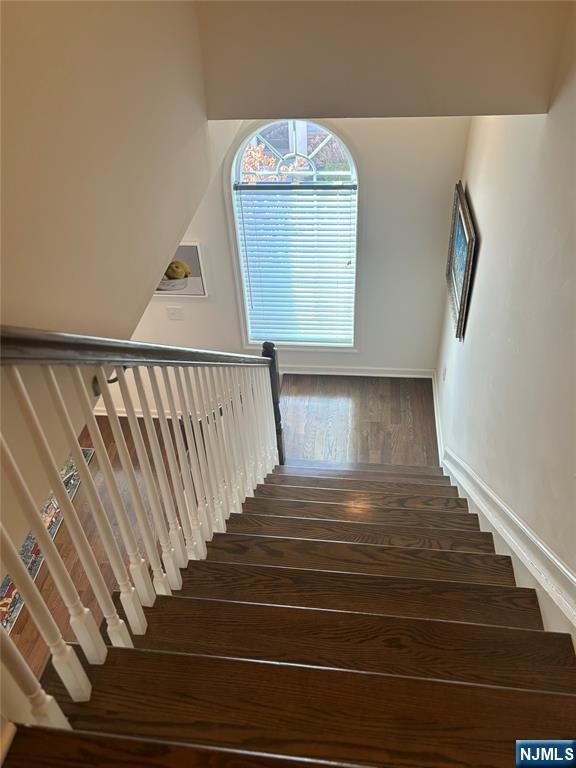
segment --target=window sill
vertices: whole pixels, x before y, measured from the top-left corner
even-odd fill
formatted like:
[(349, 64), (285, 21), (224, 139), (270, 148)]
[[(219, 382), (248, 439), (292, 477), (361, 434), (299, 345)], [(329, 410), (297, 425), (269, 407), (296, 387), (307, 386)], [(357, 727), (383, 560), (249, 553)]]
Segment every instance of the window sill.
[[(349, 353), (359, 353), (358, 347), (352, 346), (307, 343), (298, 344), (287, 342), (274, 342), (276, 347), (284, 351), (324, 351), (333, 352), (335, 351)], [(245, 343), (243, 346), (244, 349), (253, 353), (261, 350), (263, 341), (262, 343)]]

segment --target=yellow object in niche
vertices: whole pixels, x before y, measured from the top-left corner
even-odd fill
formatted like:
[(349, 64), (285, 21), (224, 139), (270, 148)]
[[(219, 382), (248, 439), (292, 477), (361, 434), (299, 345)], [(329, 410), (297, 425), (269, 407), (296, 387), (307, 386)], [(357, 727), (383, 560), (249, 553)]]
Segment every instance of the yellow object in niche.
[(182, 279), (188, 277), (190, 274), (190, 269), (188, 265), (184, 262), (179, 260), (173, 260), (169, 265), (166, 271), (166, 276), (170, 279)]

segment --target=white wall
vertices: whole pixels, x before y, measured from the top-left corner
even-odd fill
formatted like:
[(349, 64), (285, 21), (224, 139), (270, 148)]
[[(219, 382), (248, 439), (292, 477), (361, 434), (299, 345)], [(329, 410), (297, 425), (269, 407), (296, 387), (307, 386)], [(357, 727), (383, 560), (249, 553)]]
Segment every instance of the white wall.
[[(282, 368), (296, 371), (315, 367), (330, 372), (351, 369), (353, 373), (428, 373), (434, 368), (444, 302), (444, 271), (453, 185), (460, 176), (469, 122), (466, 118), (425, 118), (419, 119), (362, 119), (329, 121), (325, 124), (340, 135), (354, 155), (359, 175), (359, 217), (356, 351), (280, 350)], [(230, 227), (229, 193), (230, 163), (236, 147), (253, 126), (243, 125), (220, 175), (215, 177), (187, 233), (200, 241), (203, 252), (209, 296), (205, 299), (166, 297), (154, 297), (136, 329), (134, 339), (229, 351), (244, 351), (241, 327), (241, 312), (234, 268), (236, 258), (233, 231)], [(181, 307), (183, 320), (168, 320), (167, 307)]]
[[(208, 124), (205, 113), (201, 62), (194, 3), (168, 2), (138, 3), (2, 2), (2, 324), (129, 338), (153, 292), (240, 123)], [(23, 427), (13, 393), (2, 373), (2, 431), (29, 481), (31, 491), (39, 506), (49, 497), (49, 486), (27, 431)], [(27, 367), (24, 374), (59, 466), (70, 454), (38, 367)], [(2, 482), (2, 520), (19, 542), (28, 531), (8, 483)], [(61, 376), (74, 423), (80, 432), (83, 425), (66, 369)]]
[(7, 324), (129, 338), (206, 189), (210, 175), (210, 144), (207, 131), (201, 59), (194, 2), (49, 2), (2, 2), (2, 269), (2, 322)]
[(464, 175), (465, 184), (477, 218), (481, 241), (464, 343), (456, 342), (450, 317), (446, 315), (438, 366), (438, 399), (445, 455), (519, 545), (519, 552), (537, 568), (549, 570), (563, 595), (564, 608), (576, 620), (576, 375), (575, 267), (576, 98), (575, 25), (569, 28), (556, 98), (548, 116), (486, 117), (473, 119)]
[(205, 60), (208, 117), (212, 119), (240, 118), (253, 119), (314, 116), (330, 118), (492, 114), (545, 112), (548, 108), (551, 66), (570, 6), (564, 2), (417, 2), (356, 2), (308, 2), (296, 5), (291, 2), (199, 2), (199, 15)]

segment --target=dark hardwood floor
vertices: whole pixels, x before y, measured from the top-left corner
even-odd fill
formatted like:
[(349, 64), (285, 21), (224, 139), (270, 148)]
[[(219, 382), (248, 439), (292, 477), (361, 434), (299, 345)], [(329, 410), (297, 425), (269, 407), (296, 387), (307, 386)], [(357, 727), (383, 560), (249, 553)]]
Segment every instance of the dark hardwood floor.
[(281, 404), (287, 457), (342, 462), (435, 466), (439, 465), (431, 379), (425, 379), (285, 374), (282, 381)]

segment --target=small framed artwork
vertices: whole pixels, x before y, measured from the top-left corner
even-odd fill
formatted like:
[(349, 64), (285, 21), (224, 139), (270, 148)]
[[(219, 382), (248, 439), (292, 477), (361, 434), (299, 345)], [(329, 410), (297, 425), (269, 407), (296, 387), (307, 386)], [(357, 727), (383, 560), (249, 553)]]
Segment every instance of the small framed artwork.
[(178, 248), (173, 258), (168, 265), (156, 291), (156, 295), (179, 295), (184, 296), (207, 297), (207, 292), (199, 245), (197, 242), (182, 242)]
[(464, 337), (464, 333), (475, 251), (477, 237), (462, 182), (458, 181), (455, 188), (451, 227), (449, 251), (446, 274), (448, 284), (449, 298), (455, 325), (455, 336), (461, 341)]

